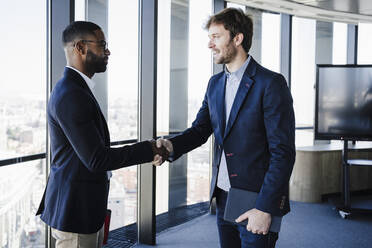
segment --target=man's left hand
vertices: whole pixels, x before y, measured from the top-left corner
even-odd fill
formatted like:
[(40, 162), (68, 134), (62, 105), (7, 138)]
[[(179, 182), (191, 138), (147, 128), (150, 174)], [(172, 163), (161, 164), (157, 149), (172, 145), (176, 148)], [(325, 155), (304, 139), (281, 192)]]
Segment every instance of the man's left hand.
[(241, 222), (245, 220), (246, 219), (248, 219), (247, 230), (255, 234), (261, 234), (265, 235), (268, 233), (271, 222), (271, 214), (261, 211), (257, 209), (254, 208), (250, 210), (239, 216), (236, 220), (236, 222)]

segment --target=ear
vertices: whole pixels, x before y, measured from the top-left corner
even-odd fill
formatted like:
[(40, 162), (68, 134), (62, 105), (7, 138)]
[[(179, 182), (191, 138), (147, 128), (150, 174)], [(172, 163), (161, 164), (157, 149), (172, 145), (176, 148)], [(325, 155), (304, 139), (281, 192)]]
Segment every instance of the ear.
[(86, 47), (82, 41), (79, 41), (75, 43), (75, 49), (78, 53), (82, 55), (86, 54), (86, 50), (85, 47)]
[(244, 37), (243, 33), (238, 33), (234, 38), (234, 42), (236, 47), (237, 47), (242, 44)]

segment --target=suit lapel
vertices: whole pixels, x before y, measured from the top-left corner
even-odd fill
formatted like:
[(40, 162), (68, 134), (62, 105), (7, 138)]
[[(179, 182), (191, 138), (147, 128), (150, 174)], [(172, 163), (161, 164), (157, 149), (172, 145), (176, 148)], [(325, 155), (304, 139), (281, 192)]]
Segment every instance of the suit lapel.
[(100, 114), (101, 120), (102, 126), (103, 124), (104, 132), (104, 138), (108, 145), (109, 143), (110, 145), (110, 136), (107, 124), (107, 122), (102, 112), (99, 104), (94, 95), (88, 87), (87, 89), (92, 97)]
[(101, 120), (101, 122), (103, 126), (104, 132), (104, 136), (105, 142), (110, 143), (110, 137), (108, 128), (106, 120), (96, 99), (94, 95), (83, 78), (75, 71), (71, 69), (66, 67), (65, 70), (65, 76), (68, 77), (72, 77), (74, 81), (78, 82), (83, 88), (86, 91), (90, 94), (94, 101), (96, 106), (97, 107), (100, 114)]
[(226, 117), (225, 116), (225, 94), (226, 76), (224, 72), (217, 82), (218, 87), (217, 90), (216, 96), (217, 116), (219, 128), (219, 133), (220, 135), (219, 140), (222, 142), (224, 136), (225, 122)]
[(246, 70), (244, 73), (240, 83), (231, 109), (227, 125), (223, 136), (225, 140), (231, 129), (235, 121), (247, 95), (250, 89), (254, 82), (252, 78), (256, 70), (257, 63), (251, 57), (251, 60), (248, 65)]

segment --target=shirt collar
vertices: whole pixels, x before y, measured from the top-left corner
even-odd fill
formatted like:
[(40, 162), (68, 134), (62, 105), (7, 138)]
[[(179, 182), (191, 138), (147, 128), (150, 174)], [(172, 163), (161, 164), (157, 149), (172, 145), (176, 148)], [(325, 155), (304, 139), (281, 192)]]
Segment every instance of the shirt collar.
[(79, 73), (86, 83), (91, 91), (93, 92), (94, 86), (95, 86), (95, 82), (92, 80), (87, 76), (86, 75), (75, 68), (70, 66), (66, 66), (66, 67), (71, 69)]
[(229, 72), (226, 66), (225, 67), (225, 72), (228, 77), (233, 76), (239, 79), (240, 77), (241, 79), (251, 59), (251, 57), (249, 54), (248, 57), (241, 67), (236, 71), (234, 72)]

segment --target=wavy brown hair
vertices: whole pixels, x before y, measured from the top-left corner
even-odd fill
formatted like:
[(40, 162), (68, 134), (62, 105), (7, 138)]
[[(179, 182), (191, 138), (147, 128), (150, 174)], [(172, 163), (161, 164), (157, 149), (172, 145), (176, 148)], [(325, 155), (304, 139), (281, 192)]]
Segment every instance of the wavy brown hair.
[(245, 51), (248, 53), (250, 49), (252, 44), (253, 28), (253, 22), (250, 16), (246, 15), (241, 9), (233, 8), (226, 8), (210, 17), (205, 26), (205, 29), (209, 29), (212, 24), (222, 24), (226, 30), (230, 31), (230, 39), (233, 39), (237, 34), (242, 33), (244, 37), (243, 40), (242, 45)]

